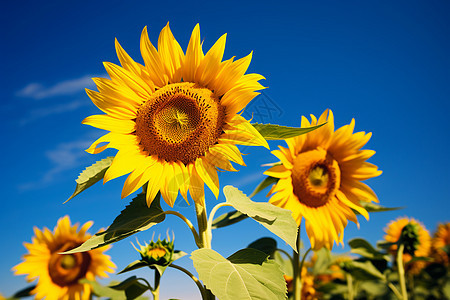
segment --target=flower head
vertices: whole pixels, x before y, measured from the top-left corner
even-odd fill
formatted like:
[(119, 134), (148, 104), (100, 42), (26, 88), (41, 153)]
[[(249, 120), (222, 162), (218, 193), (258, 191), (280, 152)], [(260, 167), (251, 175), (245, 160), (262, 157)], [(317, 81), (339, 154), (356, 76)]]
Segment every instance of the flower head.
[(187, 190), (196, 203), (204, 201), (204, 182), (217, 197), (219, 192), (218, 168), (229, 171), (236, 171), (230, 161), (244, 166), (241, 154), (236, 145), (258, 145), (268, 147), (267, 142), (251, 124), (238, 114), (258, 93), (254, 91), (265, 88), (257, 81), (265, 78), (258, 74), (245, 74), (250, 63), (252, 54), (235, 61), (234, 57), (222, 62), (225, 46), (226, 34), (221, 37), (206, 54), (203, 53), (199, 25), (195, 26), (185, 54), (167, 26), (162, 29), (158, 41), (158, 49), (153, 46), (148, 37), (147, 28), (143, 30), (141, 37), (141, 52), (145, 65), (135, 62), (116, 41), (116, 51), (122, 67), (109, 63), (104, 64), (111, 79), (93, 78), (99, 91), (87, 90), (88, 95), (96, 106), (107, 114), (90, 116), (82, 123), (110, 131), (93, 143), (86, 151), (90, 153), (98, 153), (107, 148), (113, 148), (119, 150), (110, 167), (105, 174), (104, 182), (129, 173), (122, 191), (123, 198), (147, 183), (146, 199), (149, 206), (159, 190), (166, 202), (172, 207), (179, 191), (187, 202)]
[(432, 241), (432, 255), (435, 260), (448, 266), (450, 260), (449, 256), (450, 252), (450, 223), (448, 222), (443, 224), (439, 224), (437, 229), (433, 236)]
[[(384, 237), (385, 241), (391, 243), (396, 243), (400, 241), (405, 244), (403, 259), (404, 263), (409, 262), (413, 256), (418, 257), (429, 257), (431, 246), (431, 238), (429, 232), (422, 223), (412, 218), (403, 217), (389, 223), (385, 230), (386, 234)], [(426, 261), (416, 261), (406, 266), (406, 270), (415, 274), (419, 273), (422, 268), (426, 265)], [(392, 245), (388, 250), (394, 255), (396, 255), (398, 247), (397, 245)]]
[(92, 226), (92, 222), (87, 222), (78, 230), (78, 223), (72, 226), (69, 217), (67, 216), (59, 219), (57, 224), (53, 232), (46, 228), (41, 231), (37, 228), (34, 228), (35, 235), (32, 239), (32, 243), (25, 243), (25, 247), (28, 249), (29, 253), (24, 256), (24, 261), (14, 267), (15, 275), (27, 275), (26, 279), (30, 282), (38, 278), (36, 288), (30, 293), (35, 294), (35, 299), (41, 299), (45, 297), (47, 300), (60, 299), (90, 299), (91, 289), (90, 284), (82, 284), (78, 282), (81, 279), (95, 280), (95, 276), (106, 277), (108, 276), (106, 272), (113, 272), (115, 267), (109, 256), (102, 253), (109, 248), (107, 247), (86, 252), (71, 254), (60, 254), (60, 253), (77, 247), (91, 237), (85, 232)]
[(158, 239), (155, 243), (153, 240), (149, 244), (145, 243), (145, 245), (140, 245), (138, 242), (140, 249), (134, 248), (139, 252), (141, 256), (142, 260), (151, 265), (156, 265), (165, 266), (169, 265), (172, 261), (172, 257), (174, 253), (174, 242), (170, 240), (170, 238), (162, 240)]
[(313, 249), (319, 249), (324, 246), (331, 250), (334, 242), (343, 243), (343, 232), (348, 220), (358, 223), (354, 210), (360, 213), (368, 219), (368, 212), (361, 206), (360, 201), (378, 201), (374, 192), (362, 181), (382, 174), (375, 165), (365, 161), (375, 154), (374, 150), (360, 150), (371, 138), (371, 133), (359, 132), (353, 133), (355, 121), (334, 131), (334, 119), (332, 111), (326, 110), (318, 119), (311, 114), (311, 122), (302, 116), (301, 127), (307, 127), (327, 123), (321, 127), (307, 134), (286, 140), (288, 148), (283, 147), (271, 152), (282, 162), (267, 170), (264, 174), (279, 179), (268, 194), (272, 195), (269, 203), (291, 210), (298, 226), (305, 217), (305, 227)]

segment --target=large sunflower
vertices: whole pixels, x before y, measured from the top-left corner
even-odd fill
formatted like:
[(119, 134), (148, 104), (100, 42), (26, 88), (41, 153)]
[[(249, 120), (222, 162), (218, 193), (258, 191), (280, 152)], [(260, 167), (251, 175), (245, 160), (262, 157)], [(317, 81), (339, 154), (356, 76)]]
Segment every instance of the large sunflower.
[[(428, 231), (422, 223), (418, 221), (413, 218), (402, 217), (390, 222), (385, 229), (386, 234), (384, 238), (386, 242), (395, 243), (399, 240), (403, 229), (406, 225), (410, 224), (414, 225), (417, 229), (418, 243), (414, 252), (414, 257), (428, 257), (430, 253), (431, 247), (431, 237)], [(407, 271), (413, 274), (418, 274), (423, 267), (428, 263), (424, 261), (416, 261), (407, 265), (406, 268)], [(409, 254), (404, 252), (403, 257), (404, 263), (408, 263), (413, 257)], [(389, 250), (393, 255), (396, 255), (398, 249), (397, 245), (392, 245)]]
[[(168, 25), (160, 32), (157, 49), (151, 44), (145, 27), (141, 36), (141, 52), (145, 65), (133, 61), (116, 40), (116, 51), (122, 67), (109, 63), (103, 63), (111, 79), (94, 78), (99, 92), (87, 90), (88, 95), (96, 106), (107, 115), (94, 115), (85, 119), (82, 123), (110, 131), (92, 144), (86, 151), (90, 153), (98, 153), (107, 148), (116, 148), (118, 152), (104, 177), (104, 182), (131, 172), (125, 182), (121, 195), (125, 198), (147, 182), (147, 201), (149, 205), (159, 190), (168, 205), (173, 206), (179, 190), (186, 200), (188, 189), (194, 201), (200, 202), (204, 200), (204, 182), (217, 197), (219, 193), (219, 184), (217, 168), (229, 171), (236, 171), (230, 161), (244, 165), (241, 154), (236, 145), (260, 145), (268, 148), (267, 142), (251, 124), (238, 114), (258, 93), (254, 91), (265, 88), (257, 81), (265, 78), (258, 74), (245, 74), (251, 60), (252, 54), (235, 61), (234, 57), (222, 62), (226, 38), (226, 34), (219, 38), (207, 53), (203, 54), (199, 25), (194, 28), (185, 54), (176, 40)], [(98, 146), (106, 142), (105, 146)]]
[(331, 111), (326, 110), (318, 120), (312, 114), (310, 123), (306, 117), (302, 117), (301, 126), (306, 127), (327, 123), (323, 126), (307, 134), (286, 140), (288, 148), (279, 146), (280, 150), (271, 151), (281, 162), (268, 170), (263, 174), (279, 179), (268, 194), (272, 195), (269, 203), (291, 210), (298, 226), (305, 217), (305, 227), (311, 243), (311, 248), (318, 249), (324, 246), (331, 250), (334, 241), (343, 243), (343, 232), (348, 220), (358, 223), (354, 210), (358, 211), (368, 219), (368, 212), (361, 206), (360, 201), (378, 201), (374, 192), (362, 181), (382, 174), (375, 165), (365, 162), (376, 152), (372, 150), (360, 150), (368, 141), (372, 135), (363, 132), (353, 133), (355, 121), (334, 131), (334, 119)]
[(448, 266), (449, 262), (448, 249), (444, 249), (447, 247), (450, 247), (450, 223), (449, 222), (439, 224), (437, 229), (433, 236), (432, 241), (432, 255), (435, 260)]
[(95, 280), (95, 276), (106, 277), (108, 276), (106, 272), (113, 272), (116, 266), (110, 259), (108, 255), (102, 254), (109, 247), (92, 250), (87, 252), (63, 255), (59, 253), (75, 248), (91, 237), (85, 232), (92, 226), (92, 222), (86, 222), (77, 232), (78, 224), (71, 226), (70, 217), (66, 216), (59, 219), (57, 224), (53, 232), (46, 228), (41, 231), (37, 228), (34, 228), (35, 235), (32, 239), (32, 243), (24, 243), (25, 247), (28, 249), (29, 253), (24, 256), (24, 261), (14, 267), (15, 275), (27, 275), (26, 279), (30, 282), (38, 278), (37, 284), (32, 292), (37, 300), (44, 298), (48, 300), (67, 299), (90, 299), (91, 289), (90, 284), (80, 284), (79, 280), (85, 278), (91, 280)]

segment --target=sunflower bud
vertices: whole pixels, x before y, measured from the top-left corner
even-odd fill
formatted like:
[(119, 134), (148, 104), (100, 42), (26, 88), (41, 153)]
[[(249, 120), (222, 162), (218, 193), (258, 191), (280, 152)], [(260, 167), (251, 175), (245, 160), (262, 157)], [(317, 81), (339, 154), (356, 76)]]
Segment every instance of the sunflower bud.
[(172, 261), (172, 257), (174, 252), (174, 245), (173, 240), (171, 241), (169, 237), (163, 240), (158, 239), (155, 243), (153, 240), (149, 244), (145, 243), (145, 245), (140, 245), (138, 242), (140, 249), (135, 248), (140, 254), (143, 261), (144, 261), (151, 265), (156, 265), (165, 266), (169, 265)]
[(417, 224), (411, 223), (409, 223), (403, 227), (398, 243), (404, 245), (404, 253), (410, 254), (410, 255), (414, 256), (415, 251), (417, 250), (420, 243), (419, 240), (419, 228)]

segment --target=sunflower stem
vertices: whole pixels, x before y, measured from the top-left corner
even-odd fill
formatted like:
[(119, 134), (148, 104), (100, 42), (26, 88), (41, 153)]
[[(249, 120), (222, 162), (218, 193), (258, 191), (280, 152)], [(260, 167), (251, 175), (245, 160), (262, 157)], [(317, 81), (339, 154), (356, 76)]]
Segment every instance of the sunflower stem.
[(151, 290), (152, 295), (154, 300), (159, 300), (159, 296), (160, 280), (161, 277), (159, 272), (156, 268), (154, 271), (155, 272), (154, 279), (154, 289)]
[(401, 289), (402, 297), (403, 300), (408, 300), (408, 296), (406, 287), (405, 276), (404, 266), (403, 262), (403, 258), (404, 244), (400, 242), (397, 253), (397, 265)]
[(193, 234), (196, 245), (200, 248), (200, 245), (201, 241), (199, 235), (196, 230), (194, 226), (191, 221), (184, 216), (178, 212), (174, 211), (164, 211), (164, 214), (169, 214), (174, 215), (178, 217), (184, 221), (191, 230), (191, 231)]
[(300, 236), (300, 225), (298, 228), (298, 233), (296, 242), (297, 246), (297, 251), (293, 250), (293, 261), (292, 259), (293, 265), (293, 300), (301, 300), (301, 291), (302, 287), (301, 280), (300, 257), (300, 243), (301, 245)]
[(349, 300), (353, 300), (354, 298), (353, 285), (353, 281), (352, 276), (348, 273), (346, 273), (347, 284), (348, 294), (348, 298)]
[[(198, 201), (195, 202), (195, 207), (198, 225), (198, 231), (200, 239), (199, 248), (211, 249), (211, 230), (208, 226), (208, 220), (205, 201), (204, 197)], [(205, 292), (205, 296), (204, 300), (212, 300), (216, 298), (208, 288), (204, 285)]]
[(203, 300), (204, 299), (208, 299), (207, 291), (205, 288), (197, 278), (190, 272), (186, 269), (180, 266), (173, 264), (171, 264), (168, 266), (179, 270), (183, 272), (191, 278), (195, 283), (200, 291)]
[(388, 286), (394, 293), (397, 297), (397, 298), (401, 300), (403, 298), (401, 294), (395, 286), (390, 282), (388, 282)]

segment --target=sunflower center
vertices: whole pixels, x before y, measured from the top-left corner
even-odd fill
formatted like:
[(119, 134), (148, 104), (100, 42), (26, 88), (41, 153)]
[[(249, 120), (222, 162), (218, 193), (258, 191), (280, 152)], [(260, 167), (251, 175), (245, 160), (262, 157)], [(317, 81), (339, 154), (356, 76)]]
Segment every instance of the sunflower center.
[(340, 170), (337, 161), (332, 158), (327, 152), (327, 151), (321, 148), (301, 153), (296, 157), (292, 171), (292, 176), (293, 192), (302, 203), (310, 207), (319, 207), (324, 205), (335, 196), (336, 191), (340, 188)]
[(203, 156), (208, 149), (217, 142), (219, 137), (222, 133), (224, 124), (225, 109), (211, 90), (189, 82), (168, 84), (155, 92), (138, 110), (136, 121), (136, 134), (144, 151), (151, 155), (156, 155), (160, 158), (170, 162), (180, 161), (185, 164), (195, 161), (198, 157)]
[(66, 243), (54, 251), (51, 255), (48, 265), (48, 270), (50, 277), (54, 283), (62, 287), (67, 286), (74, 284), (77, 284), (79, 279), (84, 278), (89, 268), (91, 261), (91, 256), (87, 252), (71, 254), (57, 254), (66, 250), (73, 249), (80, 244), (75, 242), (71, 241)]
[(153, 259), (157, 260), (162, 257), (167, 253), (165, 249), (161, 248), (152, 248), (154, 249), (149, 249), (147, 253), (148, 256), (153, 258)]

